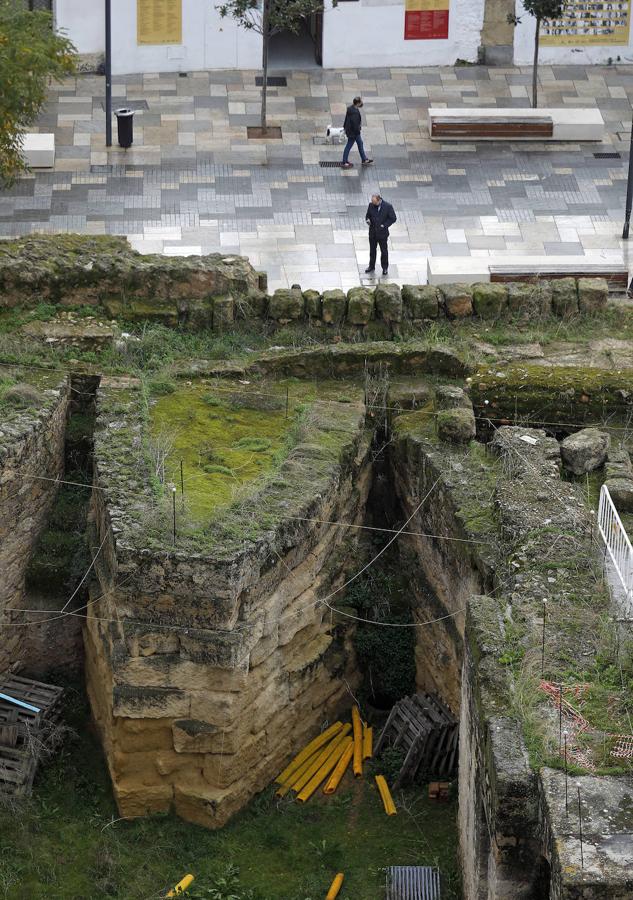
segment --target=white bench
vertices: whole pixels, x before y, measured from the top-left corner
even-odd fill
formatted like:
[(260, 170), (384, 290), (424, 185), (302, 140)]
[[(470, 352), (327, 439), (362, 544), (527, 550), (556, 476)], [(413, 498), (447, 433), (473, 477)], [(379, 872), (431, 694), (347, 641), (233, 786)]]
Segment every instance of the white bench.
[(430, 257), (427, 261), (427, 278), (429, 284), (464, 283), (469, 284), (494, 280), (512, 280), (513, 276), (518, 280), (530, 275), (592, 277), (604, 277), (611, 282), (626, 285), (628, 277), (628, 269), (622, 258), (607, 258), (597, 255), (573, 256), (509, 256), (492, 257)]
[(30, 133), (25, 135), (22, 147), (22, 154), (29, 168), (53, 168), (55, 160), (55, 136), (51, 133)]
[(550, 141), (601, 141), (605, 131), (604, 121), (598, 108), (482, 108), (472, 107), (452, 108), (430, 107), (428, 111), (429, 132), (431, 139), (445, 141), (504, 140), (523, 141), (527, 140)]

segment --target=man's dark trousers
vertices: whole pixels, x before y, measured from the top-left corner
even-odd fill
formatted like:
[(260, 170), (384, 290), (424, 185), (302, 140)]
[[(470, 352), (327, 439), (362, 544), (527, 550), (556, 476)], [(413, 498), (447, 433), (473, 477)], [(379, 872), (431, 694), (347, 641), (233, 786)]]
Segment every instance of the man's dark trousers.
[(377, 253), (377, 246), (380, 245), (381, 255), (381, 267), (383, 270), (388, 269), (389, 264), (388, 253), (388, 235), (379, 236), (375, 228), (370, 227), (369, 232), (369, 247), (370, 251), (369, 266), (372, 270), (375, 266)]

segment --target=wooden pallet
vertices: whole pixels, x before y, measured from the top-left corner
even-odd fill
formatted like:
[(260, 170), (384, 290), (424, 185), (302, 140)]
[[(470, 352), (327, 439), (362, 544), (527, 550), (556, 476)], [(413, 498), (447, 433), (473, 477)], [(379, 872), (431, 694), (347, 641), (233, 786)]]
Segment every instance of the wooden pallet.
[(399, 701), (392, 709), (375, 748), (376, 757), (386, 747), (401, 748), (405, 754), (403, 765), (393, 787), (419, 779), (426, 780), (449, 780), (454, 773), (457, 765), (458, 737), (458, 723), (452, 712), (437, 696), (424, 693), (419, 693)]
[(0, 794), (11, 797), (24, 797), (30, 794), (40, 755), (38, 748), (45, 740), (45, 728), (59, 716), (63, 688), (16, 675), (0, 676), (0, 693), (7, 696), (0, 699)]

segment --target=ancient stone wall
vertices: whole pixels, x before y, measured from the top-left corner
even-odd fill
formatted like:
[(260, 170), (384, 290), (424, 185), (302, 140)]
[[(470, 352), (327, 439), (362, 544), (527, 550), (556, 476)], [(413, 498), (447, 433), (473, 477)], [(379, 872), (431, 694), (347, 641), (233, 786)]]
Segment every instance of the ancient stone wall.
[(4, 408), (0, 428), (0, 613), (8, 619), (0, 646), (0, 672), (15, 664), (25, 669), (29, 667), (28, 632), (39, 626), (23, 624), (28, 621), (24, 613), (10, 610), (25, 608), (25, 575), (30, 555), (37, 540), (56, 492), (55, 479), (64, 476), (64, 443), (70, 388), (68, 378), (55, 375), (49, 377), (43, 376), (36, 385), (30, 385), (26, 408)]
[(459, 320), (474, 316), (488, 321), (510, 316), (527, 320), (551, 317), (567, 319), (579, 314), (591, 314), (605, 307), (609, 293), (606, 280), (565, 278), (536, 284), (516, 283), (445, 284), (441, 286), (380, 284), (375, 288), (355, 287), (349, 290), (303, 291), (298, 285), (266, 295), (266, 275), (256, 272), (245, 257), (219, 254), (188, 258), (138, 254), (122, 237), (52, 236), (39, 236), (4, 242), (0, 248), (0, 307), (31, 306), (44, 301), (62, 306), (100, 305), (110, 317), (120, 317), (128, 321), (156, 320), (168, 326), (205, 327), (223, 333), (241, 322), (272, 327), (306, 323), (316, 328), (343, 330), (351, 335), (386, 336), (399, 332), (403, 323), (422, 323), (441, 318)]
[[(227, 540), (216, 552), (145, 548), (134, 508), (139, 496), (124, 497), (144, 480), (133, 439), (112, 428), (116, 406), (103, 396), (96, 448), (93, 550), (106, 539), (97, 565), (98, 583), (93, 588), (93, 608), (99, 616), (86, 622), (86, 671), (91, 705), (103, 738), (118, 805), (124, 816), (174, 808), (183, 818), (217, 828), (271, 780), (292, 751), (350, 701), (347, 685), (353, 690), (358, 678), (349, 637), (333, 625), (328, 607), (317, 601), (341, 580), (335, 549), (348, 531), (327, 521), (357, 522), (363, 514), (371, 477), (362, 409), (353, 404), (334, 411), (329, 404), (315, 404), (310, 413), (308, 432), (282, 465), (279, 478), (254, 498), (246, 519), (270, 513), (322, 520), (323, 524), (287, 519), (256, 539)], [(126, 464), (137, 475), (131, 486), (126, 474)], [(116, 458), (109, 452), (116, 443), (121, 451)]]

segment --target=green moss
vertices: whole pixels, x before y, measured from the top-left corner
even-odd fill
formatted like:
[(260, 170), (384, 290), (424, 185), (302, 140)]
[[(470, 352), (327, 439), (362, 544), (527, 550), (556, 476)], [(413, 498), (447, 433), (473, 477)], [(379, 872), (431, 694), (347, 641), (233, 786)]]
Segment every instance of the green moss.
[(633, 382), (633, 370), (622, 369), (617, 371), (598, 368), (570, 366), (563, 367), (515, 364), (497, 368), (479, 369), (472, 378), (471, 395), (477, 414), (496, 420), (521, 421), (533, 424), (581, 423), (585, 421), (600, 422), (615, 417), (622, 418), (633, 409), (629, 385)]
[(179, 386), (171, 394), (162, 394), (150, 404), (150, 433), (154, 441), (171, 448), (166, 461), (166, 478), (180, 488), (180, 465), (182, 460), (185, 486), (185, 502), (188, 514), (194, 522), (205, 523), (214, 509), (229, 505), (249, 485), (253, 485), (272, 471), (276, 464), (288, 451), (287, 441), (296, 422), (297, 405), (295, 401), (287, 418), (284, 409), (257, 409), (258, 396), (241, 395), (239, 408), (231, 402), (231, 396), (223, 386), (216, 394), (206, 385), (198, 383), (190, 386)]

